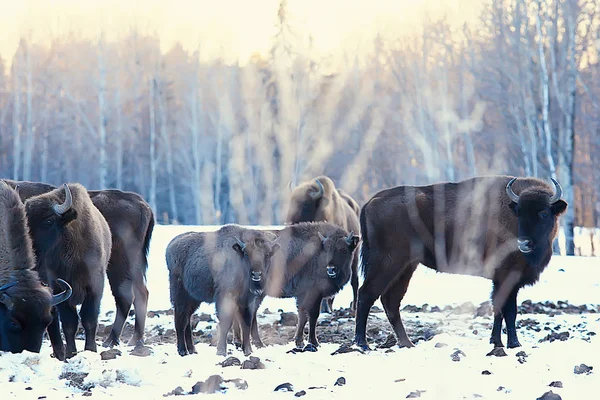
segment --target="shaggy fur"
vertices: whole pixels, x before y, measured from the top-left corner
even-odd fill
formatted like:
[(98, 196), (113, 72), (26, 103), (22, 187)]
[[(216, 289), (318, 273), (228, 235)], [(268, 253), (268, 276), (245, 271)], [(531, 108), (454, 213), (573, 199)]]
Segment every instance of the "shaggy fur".
[(28, 230), (25, 208), (17, 193), (4, 182), (0, 180), (0, 287), (10, 283), (18, 283), (0, 294), (6, 296), (0, 304), (0, 351), (20, 352), (24, 350), (39, 353), (41, 346), (44, 332), (52, 319), (51, 312), (52, 295), (49, 289), (41, 284), (38, 274), (35, 270), (35, 258)]
[(299, 320), (295, 336), (296, 346), (300, 348), (304, 343), (304, 328), (308, 319), (309, 325), (309, 342), (317, 348), (318, 344), (316, 336), (316, 324), (320, 311), (320, 306), (322, 299), (334, 295), (340, 291), (350, 278), (352, 273), (351, 266), (354, 251), (359, 241), (358, 235), (349, 236), (347, 231), (331, 223), (316, 222), (314, 223), (302, 223), (289, 226), (278, 232), (278, 237), (276, 241), (281, 247), (280, 251), (273, 255), (268, 276), (268, 284), (266, 288), (266, 294), (274, 297), (289, 298), (294, 297), (297, 303)]
[[(322, 221), (332, 223), (350, 232), (359, 233), (359, 223), (358, 204), (347, 194), (336, 188), (332, 180), (326, 176), (320, 176), (312, 180), (302, 183), (292, 191), (286, 222), (293, 224), (301, 222)], [(358, 252), (356, 252), (352, 261), (352, 272), (351, 283), (353, 291), (353, 301), (350, 307), (355, 311), (358, 291)], [(322, 305), (322, 312), (332, 312), (333, 298), (328, 298)], [(322, 195), (318, 195), (320, 191), (319, 181), (323, 188)]]
[[(93, 203), (103, 215), (109, 225), (112, 236), (112, 250), (107, 272), (109, 282), (115, 301), (117, 310), (114, 324), (109, 335), (103, 343), (105, 347), (117, 345), (126, 319), (133, 303), (135, 314), (135, 321), (134, 334), (129, 343), (137, 345), (143, 343), (148, 300), (148, 291), (146, 283), (146, 275), (148, 264), (147, 255), (155, 221), (152, 210), (142, 197), (135, 193), (111, 189), (96, 191), (92, 190), (88, 191)], [(30, 197), (54, 190), (54, 186), (38, 182), (16, 181), (7, 181), (14, 189), (18, 184), (18, 191), (23, 201)]]
[(104, 287), (104, 277), (111, 252), (111, 233), (107, 222), (92, 202), (85, 188), (79, 184), (68, 184), (73, 200), (72, 207), (62, 215), (57, 215), (53, 209), (54, 205), (63, 204), (65, 200), (65, 187), (30, 198), (25, 202), (26, 211), (37, 259), (37, 265), (41, 278), (55, 288), (56, 279), (60, 278), (72, 284), (73, 294), (68, 301), (57, 305), (66, 341), (66, 354), (56, 315), (48, 329), (55, 356), (61, 360), (74, 356), (77, 352), (75, 338), (79, 320), (76, 309), (77, 305), (81, 304), (80, 317), (86, 335), (85, 350), (98, 351), (95, 340), (99, 310)]
[[(508, 347), (520, 347), (515, 326), (518, 290), (523, 286), (534, 284), (548, 263), (552, 254), (551, 244), (557, 233), (559, 216), (568, 205), (562, 200), (550, 205), (548, 200), (555, 189), (541, 180), (530, 178), (519, 178), (512, 189), (520, 195), (519, 204), (514, 204), (506, 193), (506, 187), (512, 177), (506, 176), (474, 177), (458, 183), (442, 183), (426, 186), (402, 186), (380, 191), (363, 206), (360, 217), (362, 243), (361, 250), (362, 269), (365, 280), (359, 292), (355, 339), (357, 345), (367, 348), (366, 325), (370, 307), (380, 297), (388, 318), (393, 327), (401, 346), (412, 347), (401, 320), (399, 311), (400, 303), (407, 289), (413, 273), (419, 263), (438, 271), (484, 277), (493, 280), (492, 300), (495, 312), (495, 319), (491, 342), (496, 346), (503, 346), (500, 335), (503, 316), (507, 327)], [(517, 246), (517, 237), (529, 237), (534, 244), (534, 251), (528, 254), (521, 253)], [(542, 210), (547, 213), (546, 218), (540, 218)]]
[[(251, 230), (237, 225), (226, 225), (215, 232), (188, 232), (175, 237), (169, 244), (166, 251), (166, 259), (169, 275), (171, 301), (174, 306), (178, 353), (183, 356), (195, 352), (191, 331), (191, 316), (202, 302), (211, 303), (215, 302), (220, 325), (217, 355), (226, 355), (226, 336), (234, 321), (238, 320), (242, 327), (242, 345), (246, 356), (252, 351), (249, 339), (251, 325), (263, 295), (263, 287), (272, 253), (279, 247), (270, 243), (275, 237), (271, 232)], [(262, 276), (259, 283), (251, 278), (256, 275)], [(236, 238), (246, 245), (243, 250)]]

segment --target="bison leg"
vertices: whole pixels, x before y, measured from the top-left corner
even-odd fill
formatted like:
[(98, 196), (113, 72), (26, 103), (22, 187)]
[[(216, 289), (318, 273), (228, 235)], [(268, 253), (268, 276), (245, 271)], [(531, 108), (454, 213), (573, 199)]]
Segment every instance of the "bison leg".
[(134, 284), (134, 299), (135, 321), (134, 334), (128, 344), (137, 346), (144, 344), (145, 323), (147, 315), (147, 311), (149, 292), (144, 282), (144, 277), (138, 277)]
[(100, 309), (100, 305), (102, 292), (100, 292), (100, 295), (94, 294), (89, 294), (83, 301), (80, 312), (81, 321), (85, 331), (85, 345), (84, 349), (94, 352), (97, 352), (97, 345), (95, 340), (97, 331), (98, 321), (98, 317)]
[(316, 336), (316, 328), (317, 322), (320, 312), (319, 306), (321, 302), (321, 296), (319, 299), (315, 301), (313, 305), (308, 308), (309, 324), (309, 342), (316, 347), (318, 347), (319, 343)]
[(196, 352), (192, 334), (191, 323), (191, 314), (190, 316), (187, 327), (185, 329), (184, 335), (186, 347), (189, 354), (194, 354), (198, 353)]
[(306, 325), (308, 318), (308, 311), (304, 306), (302, 302), (298, 302), (298, 323), (295, 335), (295, 340), (296, 348), (304, 348), (304, 329)]
[(227, 342), (227, 335), (232, 325), (234, 319), (230, 312), (219, 312), (219, 338), (217, 348), (217, 356), (226, 356)]
[(67, 302), (65, 302), (58, 305), (60, 318), (66, 342), (66, 351), (65, 356), (67, 359), (76, 355), (77, 351), (75, 339), (79, 321), (78, 315), (75, 307)]
[(241, 326), (242, 334), (242, 344), (245, 357), (252, 353), (252, 348), (250, 342), (250, 329), (252, 324), (253, 316), (251, 310), (245, 309), (242, 313), (241, 318), (239, 318)]
[(333, 312), (333, 304), (334, 296), (330, 296), (332, 297), (322, 299), (321, 305), (320, 312), (325, 313), (332, 314)]
[(47, 328), (48, 335), (50, 339), (52, 346), (54, 355), (58, 360), (63, 361), (65, 360), (65, 348), (60, 329), (59, 318), (58, 312), (56, 307), (52, 307), (52, 321)]
[[(116, 304), (116, 316), (109, 336), (103, 343), (103, 347), (113, 347), (120, 344), (120, 337), (122, 333), (123, 327), (129, 313), (129, 311), (133, 302), (133, 292), (132, 283), (129, 279), (119, 284), (115, 278), (110, 272), (113, 269), (109, 269), (108, 275), (110, 284)], [(137, 317), (136, 319), (136, 325), (137, 323)]]
[(494, 319), (490, 343), (494, 345), (494, 347), (504, 347), (501, 337), (504, 303), (504, 299), (501, 298), (499, 291), (501, 284), (495, 281), (493, 282), (492, 297), (492, 302), (494, 315)]
[(242, 346), (242, 335), (241, 326), (242, 322), (237, 317), (234, 322), (232, 327), (233, 333), (233, 343), (236, 348), (241, 348)]
[(177, 348), (179, 355), (184, 356), (194, 352), (193, 346), (190, 350), (188, 345), (191, 341), (193, 343), (191, 332), (191, 315), (195, 309), (188, 304), (184, 304), (176, 303), (174, 309), (175, 326), (177, 339)]
[(351, 311), (355, 315), (356, 311), (358, 296), (359, 285), (358, 270), (358, 250), (355, 250), (352, 263), (352, 268), (351, 285), (353, 292), (353, 300), (350, 305)]
[(502, 310), (507, 331), (507, 348), (513, 348), (520, 347), (521, 345), (519, 342), (516, 329), (517, 303), (517, 299), (518, 289), (514, 289), (508, 297), (506, 301)]
[(414, 347), (414, 345), (406, 333), (400, 314), (400, 304), (407, 290), (411, 278), (416, 268), (416, 265), (410, 265), (407, 270), (396, 282), (391, 285), (381, 297), (381, 301), (389, 321), (393, 328), (398, 340), (398, 345), (401, 347)]
[(259, 330), (258, 331), (257, 317), (255, 312), (252, 319), (251, 332), (252, 342), (257, 348), (261, 348), (265, 347), (265, 346), (260, 337)]

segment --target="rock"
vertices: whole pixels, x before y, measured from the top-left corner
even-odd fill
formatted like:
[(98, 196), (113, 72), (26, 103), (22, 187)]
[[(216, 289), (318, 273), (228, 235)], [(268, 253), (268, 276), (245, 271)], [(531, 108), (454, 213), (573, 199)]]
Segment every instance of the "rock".
[(346, 379), (343, 377), (339, 377), (336, 381), (334, 385), (335, 386), (342, 386), (346, 384)]
[(105, 351), (100, 352), (101, 360), (112, 360), (117, 358), (117, 356), (121, 356), (122, 354), (121, 350), (116, 349), (112, 349)]
[(473, 314), (475, 313), (477, 309), (473, 303), (471, 302), (465, 302), (459, 306), (455, 309), (455, 313), (464, 314)]
[(451, 357), (452, 361), (460, 361), (462, 357), (466, 357), (466, 354), (461, 350), (459, 349), (455, 349), (457, 350), (451, 354)]
[(306, 393), (304, 390), (302, 390), (300, 391), (296, 393), (295, 392), (295, 397), (301, 397), (307, 394)]
[(302, 350), (302, 352), (317, 352), (318, 350), (318, 348), (311, 343), (309, 343), (305, 345), (305, 346)]
[(237, 378), (234, 379), (226, 380), (223, 382), (228, 383), (234, 383), (235, 387), (240, 390), (245, 390), (248, 388), (248, 384), (245, 380)]
[(383, 311), (382, 309), (377, 306), (372, 306), (370, 310), (370, 313), (382, 313)]
[(493, 310), (492, 305), (490, 301), (485, 301), (487, 302), (482, 302), (477, 308), (475, 312), (475, 316), (477, 317), (481, 317), (490, 316), (493, 314)]
[(486, 354), (486, 356), (490, 356), (501, 357), (507, 356), (507, 355), (503, 347), (495, 347), (493, 350)]
[(424, 390), (418, 390), (414, 392), (410, 392), (406, 397), (407, 398), (417, 398), (421, 397), (421, 394), (427, 392)]
[(574, 369), (574, 373), (577, 374), (584, 374), (588, 375), (592, 373), (593, 368), (592, 366), (588, 366), (584, 364), (580, 364), (579, 366), (575, 366)]
[(184, 395), (185, 393), (184, 389), (180, 386), (168, 393), (163, 395), (163, 397), (173, 396), (177, 396)]
[(263, 315), (268, 315), (273, 314), (267, 307), (263, 312)]
[(194, 394), (202, 393), (211, 394), (216, 392), (222, 390), (222, 383), (224, 382), (222, 377), (218, 375), (211, 375), (206, 381), (202, 382), (198, 382), (194, 385), (193, 385), (191, 393)]
[(250, 358), (249, 359), (244, 361), (241, 366), (241, 369), (249, 369), (253, 370), (260, 369), (265, 369), (265, 365), (262, 363), (258, 357), (250, 356)]
[(296, 326), (298, 322), (298, 318), (296, 314), (295, 313), (287, 312), (282, 312), (280, 315), (279, 325), (284, 326), (289, 326), (294, 327)]
[(447, 345), (448, 344), (439, 342), (437, 343), (436, 343), (434, 347), (436, 348), (440, 348), (447, 347)]
[(431, 306), (430, 312), (441, 312), (441, 309), (437, 306), (433, 306), (432, 308)]
[(485, 375), (490, 375), (492, 374), (489, 370), (485, 370), (480, 374)]
[(553, 332), (548, 335), (544, 338), (539, 340), (540, 344), (542, 342), (550, 341), (548, 342), (553, 342), (557, 340), (561, 341), (565, 341), (569, 339), (570, 335), (569, 331), (565, 331), (559, 333)]
[(388, 349), (396, 345), (397, 344), (397, 340), (395, 335), (394, 333), (390, 333), (387, 337), (384, 343), (381, 344), (376, 347), (379, 349)]
[(522, 364), (526, 362), (526, 358), (529, 356), (523, 351), (519, 351), (516, 355), (518, 359), (518, 362)]
[(291, 383), (287, 382), (277, 386), (274, 390), (275, 392), (280, 391), (293, 392), (293, 386)]
[(237, 366), (241, 366), (241, 361), (237, 358), (232, 356), (230, 357), (229, 357), (217, 365), (221, 365), (223, 367)]
[(407, 380), (404, 378), (400, 378), (393, 381), (396, 383), (401, 382), (403, 382)]
[(326, 387), (324, 386), (314, 387), (315, 386), (307, 388), (310, 390), (319, 389), (326, 389)]
[(540, 397), (535, 400), (562, 400), (561, 396), (551, 391), (549, 391), (545, 393)]
[(214, 322), (214, 321), (211, 316), (211, 315), (205, 313), (201, 313), (198, 318), (198, 321), (205, 322)]
[(334, 351), (331, 355), (343, 354), (353, 352), (360, 352), (361, 354), (365, 354), (365, 350), (357, 346), (352, 345), (342, 344), (338, 349)]
[(143, 345), (138, 345), (140, 346), (135, 346), (135, 348), (129, 353), (132, 355), (140, 357), (147, 357), (152, 355), (153, 353), (152, 349), (150, 347)]
[(34, 389), (31, 387), (26, 387), (25, 389), (26, 391), (30, 391)]
[(554, 381), (549, 384), (550, 387), (563, 388), (563, 383), (560, 381)]

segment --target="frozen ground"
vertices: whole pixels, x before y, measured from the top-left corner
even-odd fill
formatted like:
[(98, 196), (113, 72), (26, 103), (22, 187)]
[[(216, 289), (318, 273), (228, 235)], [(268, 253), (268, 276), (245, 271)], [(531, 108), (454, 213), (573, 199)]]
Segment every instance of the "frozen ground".
[[(352, 353), (331, 355), (344, 342), (352, 338), (354, 322), (342, 309), (333, 316), (323, 315), (317, 332), (322, 345), (316, 353), (285, 353), (294, 347), (289, 341), (294, 328), (281, 323), (278, 310), (295, 312), (294, 300), (266, 299), (258, 314), (263, 339), (269, 346), (254, 351), (266, 368), (261, 370), (242, 369), (238, 366), (224, 367), (217, 364), (224, 359), (216, 356), (216, 348), (210, 345), (217, 328), (213, 305), (202, 305), (197, 315), (203, 314), (195, 329), (198, 354), (181, 358), (174, 345), (173, 317), (169, 315), (168, 276), (164, 259), (165, 246), (178, 233), (206, 228), (183, 226), (157, 226), (152, 240), (148, 276), (150, 317), (146, 329), (151, 355), (142, 357), (130, 354), (131, 348), (124, 345), (118, 349), (123, 353), (115, 359), (103, 361), (97, 353), (82, 352), (65, 364), (51, 358), (50, 342), (45, 342), (41, 354), (0, 354), (0, 399), (59, 399), (88, 396), (95, 398), (160, 398), (180, 386), (187, 395), (195, 383), (214, 375), (247, 381), (247, 389), (238, 389), (234, 382), (223, 382), (227, 398), (290, 398), (303, 390), (310, 399), (369, 396), (405, 398), (412, 395), (425, 399), (537, 399), (550, 389), (564, 399), (595, 398), (600, 384), (598, 357), (600, 353), (600, 314), (592, 312), (577, 313), (561, 301), (596, 311), (600, 302), (600, 258), (555, 257), (537, 285), (520, 291), (519, 302), (530, 300), (535, 304), (522, 307), (518, 320), (522, 349), (506, 349), (507, 357), (485, 356), (492, 349), (488, 342), (492, 318), (483, 308), (476, 312), (477, 306), (489, 299), (490, 282), (479, 278), (439, 274), (419, 266), (402, 306), (418, 306), (401, 312), (409, 334), (418, 345), (412, 349), (389, 348), (384, 343), (391, 329), (383, 312), (371, 313), (368, 325), (372, 348), (381, 347), (367, 354)], [(106, 326), (113, 322), (114, 302), (107, 285), (101, 312), (101, 322)], [(347, 307), (352, 299), (348, 285), (336, 298), (335, 307)], [(274, 392), (275, 386), (288, 382), (293, 385), (293, 393)], [(581, 364), (596, 367), (589, 373), (576, 374), (573, 369)], [(230, 345), (230, 353), (243, 362), (247, 357)], [(339, 377), (345, 377), (346, 385), (334, 385)], [(102, 326), (98, 333), (98, 344), (105, 335)], [(558, 380), (562, 387), (549, 387)], [(128, 326), (123, 337), (131, 333)], [(537, 302), (548, 303), (542, 308)], [(84, 348), (81, 339), (77, 347)]]

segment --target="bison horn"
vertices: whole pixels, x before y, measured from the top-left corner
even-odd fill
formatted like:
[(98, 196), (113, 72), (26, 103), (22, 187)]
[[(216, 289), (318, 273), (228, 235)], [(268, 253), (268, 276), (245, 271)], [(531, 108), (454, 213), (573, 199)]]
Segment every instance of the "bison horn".
[(53, 208), (54, 212), (58, 215), (61, 216), (67, 212), (72, 206), (72, 195), (70, 189), (67, 184), (64, 184), (65, 192), (65, 202), (62, 204), (58, 205), (54, 205)]
[(14, 304), (12, 299), (10, 296), (3, 292), (16, 285), (19, 281), (15, 281), (4, 285), (0, 288), (0, 293), (2, 293), (2, 295), (0, 297), (0, 303), (4, 304), (9, 310), (13, 308)]
[(352, 230), (347, 237), (346, 236), (345, 240), (349, 247), (350, 246), (351, 246), (353, 242), (354, 233)]
[(0, 293), (1, 293), (18, 284), (18, 281), (14, 281), (4, 285), (1, 287), (0, 288)]
[(321, 232), (318, 232), (318, 235), (321, 241), (324, 243), (328, 238), (322, 235)]
[(65, 290), (59, 294), (53, 295), (51, 306), (55, 306), (67, 300), (71, 297), (72, 293), (72, 289), (70, 285), (65, 281), (59, 278), (57, 281)]
[(245, 243), (241, 241), (238, 237), (235, 237), (235, 239), (240, 247), (242, 251), (245, 251), (246, 245)]
[(562, 196), (563, 191), (561, 185), (553, 178), (551, 178), (556, 190), (554, 194), (549, 198), (549, 204), (553, 204), (560, 200)]
[(316, 182), (319, 188), (319, 189), (316, 193), (314, 192), (310, 192), (310, 195), (313, 200), (316, 200), (321, 198), (324, 194), (324, 188), (322, 184), (319, 179), (315, 179)]
[(288, 185), (288, 187), (291, 193), (293, 190), (292, 185), (292, 181), (289, 181), (287, 187)]
[(513, 202), (518, 203), (519, 199), (519, 195), (515, 194), (512, 188), (513, 183), (517, 180), (516, 176), (515, 178), (512, 178), (508, 183), (506, 187), (506, 192), (508, 196)]

